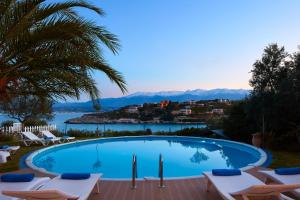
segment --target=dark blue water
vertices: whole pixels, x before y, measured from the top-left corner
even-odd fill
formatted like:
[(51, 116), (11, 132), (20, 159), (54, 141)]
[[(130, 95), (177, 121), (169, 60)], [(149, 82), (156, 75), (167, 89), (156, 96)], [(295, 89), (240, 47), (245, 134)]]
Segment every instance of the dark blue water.
[[(98, 130), (105, 131), (109, 130), (120, 131), (134, 131), (150, 129), (154, 132), (160, 131), (171, 132), (183, 129), (184, 128), (204, 128), (207, 126), (204, 124), (188, 124), (184, 125), (178, 124), (65, 124), (64, 122), (69, 119), (72, 118), (79, 117), (87, 113), (75, 112), (73, 113), (55, 113), (55, 116), (53, 120), (49, 121), (50, 124), (55, 124), (57, 125), (57, 129), (61, 131), (64, 131), (72, 129), (82, 130), (95, 131), (98, 127)], [(8, 116), (4, 115), (0, 115), (0, 122), (1, 122), (5, 120), (11, 120)]]

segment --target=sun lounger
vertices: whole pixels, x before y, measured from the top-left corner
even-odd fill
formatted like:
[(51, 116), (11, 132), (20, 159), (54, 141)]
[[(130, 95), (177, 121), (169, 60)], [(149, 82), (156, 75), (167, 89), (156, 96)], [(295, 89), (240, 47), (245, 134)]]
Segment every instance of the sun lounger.
[(44, 139), (45, 138), (40, 138), (31, 132), (21, 132), (24, 137), (25, 138), (21, 141), (23, 141), (24, 145), (28, 146), (32, 144), (32, 143), (41, 144), (45, 146), (46, 145), (50, 143), (51, 142), (56, 143), (54, 142), (59, 142), (59, 139), (52, 138), (48, 138)]
[(64, 141), (68, 141), (68, 142), (75, 139), (75, 137), (65, 136), (61, 137), (57, 137), (49, 131), (41, 131), (43, 135), (48, 137), (51, 138), (51, 137), (54, 138), (58, 138), (60, 140), (66, 142)]
[(63, 135), (65, 136), (61, 136), (63, 137), (61, 138), (63, 142), (69, 142), (76, 139), (74, 138), (76, 137), (70, 137), (72, 136)]
[[(267, 178), (268, 178), (278, 183), (285, 184), (300, 184), (300, 174), (288, 175), (282, 175), (276, 174), (274, 170), (269, 170), (271, 171), (258, 171), (261, 173), (267, 176)], [(300, 199), (300, 189), (299, 189), (291, 191), (291, 192)]]
[(0, 151), (0, 163), (6, 163), (7, 161), (7, 159), (10, 155), (10, 153), (6, 151)]
[[(12, 196), (19, 199), (38, 200), (78, 200), (78, 196), (74, 196), (61, 192), (57, 190), (37, 190), (33, 191), (4, 191), (3, 193), (9, 196)], [(1, 198), (0, 200), (2, 200)]]
[(216, 176), (209, 172), (205, 172), (204, 175), (207, 179), (207, 190), (212, 184), (216, 188), (224, 200), (234, 200), (236, 196), (241, 196), (244, 200), (248, 200), (250, 196), (276, 196), (280, 199), (290, 200), (292, 199), (280, 193), (294, 190), (292, 189), (300, 188), (300, 184), (294, 185), (266, 185), (261, 181), (253, 176), (245, 172), (241, 172), (241, 175), (225, 176)]
[(60, 142), (61, 141), (61, 137), (56, 137), (55, 135), (48, 131), (41, 131), (41, 132), (44, 137), (54, 139)]
[(13, 154), (21, 147), (19, 146), (15, 146), (3, 145), (5, 146), (0, 146), (0, 151), (7, 151)]
[(30, 199), (66, 199), (70, 200), (75, 199), (82, 200), (86, 200), (89, 196), (93, 190), (96, 184), (98, 193), (99, 191), (99, 180), (102, 174), (92, 174), (88, 179), (78, 180), (73, 180), (63, 179), (60, 177), (56, 177), (51, 180), (41, 187), (36, 191), (4, 191), (3, 194), (23, 199), (25, 198)]
[(46, 183), (51, 179), (47, 177), (35, 177), (32, 181), (28, 182), (1, 182), (0, 180), (0, 200), (14, 200), (18, 198), (11, 197), (3, 194), (1, 193), (4, 191), (26, 191), (35, 190), (41, 186), (42, 185)]

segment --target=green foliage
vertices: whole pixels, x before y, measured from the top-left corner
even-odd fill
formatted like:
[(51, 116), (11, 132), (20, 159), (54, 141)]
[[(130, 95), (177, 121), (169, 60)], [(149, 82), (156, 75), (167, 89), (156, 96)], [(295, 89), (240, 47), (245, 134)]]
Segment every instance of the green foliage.
[(0, 133), (0, 141), (3, 142), (14, 142), (16, 140), (14, 136), (10, 135), (1, 135)]
[(300, 165), (300, 160), (299, 151), (297, 152), (298, 151), (293, 152), (289, 151), (282, 151), (274, 150), (276, 151), (272, 151), (272, 156), (273, 158), (272, 163), (270, 167), (274, 169), (274, 168), (289, 167), (299, 167)]
[(169, 112), (165, 112), (160, 118), (160, 120), (167, 121), (173, 121), (174, 120), (174, 116)]
[[(283, 146), (289, 147), (297, 143), (296, 137), (300, 129), (300, 97), (299, 93), (300, 73), (300, 52), (290, 55), (281, 47), (276, 44), (272, 44), (265, 48), (262, 58), (254, 63), (250, 83), (253, 88), (251, 95), (244, 101), (238, 103), (232, 107), (229, 113), (228, 119), (225, 120), (225, 131), (231, 138), (248, 142), (251, 136), (250, 134), (258, 131), (264, 133), (265, 144), (269, 144), (272, 148), (277, 147), (283, 148)], [(290, 56), (289, 60), (285, 59)]]
[(47, 125), (47, 121), (34, 118), (27, 118), (27, 119), (23, 121), (23, 126), (40, 126)]
[(23, 95), (21, 96), (15, 97), (11, 99), (8, 101), (2, 102), (0, 109), (11, 117), (11, 118), (16, 119), (20, 122), (30, 121), (39, 121), (39, 119), (43, 119), (48, 120), (53, 118), (52, 108), (53, 102), (53, 100), (49, 98), (39, 98), (36, 96), (27, 96)]
[(139, 118), (141, 121), (149, 121), (153, 120), (153, 116), (150, 114), (148, 114), (142, 113)]
[(205, 137), (218, 138), (218, 136), (214, 134), (211, 130), (207, 129), (191, 128), (187, 128), (173, 132), (158, 132), (154, 134), (157, 135), (167, 135), (184, 136), (201, 137)]
[(4, 127), (13, 126), (14, 121), (10, 120), (6, 120), (6, 121), (1, 122), (1, 127)]
[(248, 100), (244, 100), (244, 101), (233, 102), (231, 109), (229, 110), (228, 117), (224, 119), (224, 134), (234, 140), (240, 141), (247, 142), (249, 143), (251, 139), (251, 134), (255, 132), (256, 131), (256, 127), (253, 121), (249, 115), (248, 102)]
[(274, 93), (280, 88), (280, 83), (285, 76), (284, 73), (286, 73), (286, 67), (284, 61), (288, 54), (285, 51), (284, 47), (280, 47), (276, 44), (271, 44), (265, 48), (261, 59), (256, 61), (253, 66), (252, 75), (250, 82), (250, 84), (253, 88), (253, 93), (258, 95), (262, 95), (266, 93)]
[(209, 127), (211, 129), (222, 129), (224, 126), (224, 117), (222, 116), (214, 116), (210, 118), (206, 121), (206, 123)]
[(113, 131), (109, 130), (105, 132), (104, 133), (104, 137), (114, 137), (129, 136), (139, 136), (146, 135), (150, 135), (153, 133), (150, 131)]
[(65, 97), (72, 97), (79, 98), (81, 93), (85, 93), (89, 94), (94, 103), (98, 104), (99, 93), (95, 81), (92, 77), (92, 71), (101, 71), (124, 92), (126, 91), (126, 84), (122, 75), (108, 64), (103, 57), (103, 51), (100, 45), (108, 48), (112, 53), (116, 54), (120, 46), (117, 37), (105, 29), (105, 27), (97, 25), (95, 22), (87, 20), (78, 13), (78, 8), (84, 8), (94, 12), (101, 16), (105, 13), (99, 8), (80, 0), (66, 1), (51, 3), (51, 1), (33, 0), (21, 0), (17, 1), (9, 0), (3, 0), (0, 4), (0, 101), (5, 102), (9, 102), (13, 99), (20, 96), (32, 96), (40, 98), (61, 99), (65, 99)]
[[(132, 136), (153, 135), (171, 135), (184, 136), (205, 137), (211, 137), (216, 138), (219, 136), (216, 136), (213, 132), (208, 129), (196, 128), (187, 128), (173, 132), (158, 132), (152, 133), (151, 129), (149, 129), (138, 131), (118, 131), (108, 130), (99, 134), (95, 131), (79, 130), (73, 130), (71, 129), (67, 131), (67, 135), (76, 137), (77, 138), (96, 138), (100, 136), (101, 137), (113, 137)], [(59, 136), (60, 135), (64, 135), (64, 133), (60, 132), (55, 132), (55, 135)]]
[[(83, 137), (94, 137), (99, 136), (95, 134), (95, 131), (93, 131), (79, 130), (71, 129), (67, 131), (67, 135), (70, 136), (78, 138)], [(58, 134), (61, 135), (63, 135), (63, 133)]]

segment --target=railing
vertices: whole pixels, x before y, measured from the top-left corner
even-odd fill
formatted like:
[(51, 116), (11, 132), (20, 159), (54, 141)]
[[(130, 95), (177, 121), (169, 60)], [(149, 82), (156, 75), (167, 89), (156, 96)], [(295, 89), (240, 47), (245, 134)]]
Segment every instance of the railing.
[(159, 183), (159, 187), (163, 188), (164, 187), (165, 187), (164, 183), (163, 168), (163, 158), (161, 154), (159, 156), (159, 170), (158, 175), (159, 173), (159, 180), (160, 178)]
[(24, 131), (26, 132), (27, 131), (31, 132), (36, 131), (44, 131), (49, 130), (47, 131), (56, 130), (56, 125), (45, 125), (43, 126), (32, 126), (24, 127)]
[(137, 172), (137, 158), (135, 154), (133, 155), (132, 166), (132, 189), (136, 189), (137, 188), (136, 184)]
[(1, 127), (0, 130), (1, 133), (8, 134), (19, 133), (23, 131), (27, 132), (44, 131), (49, 130), (47, 131), (56, 130), (56, 125), (45, 125), (43, 126), (27, 126), (22, 128), (22, 126), (15, 126)]

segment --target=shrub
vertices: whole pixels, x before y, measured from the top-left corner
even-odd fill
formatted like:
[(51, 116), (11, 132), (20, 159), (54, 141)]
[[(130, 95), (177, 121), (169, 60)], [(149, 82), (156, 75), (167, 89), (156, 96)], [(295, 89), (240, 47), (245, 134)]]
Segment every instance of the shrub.
[(173, 132), (157, 132), (156, 135), (169, 135), (184, 136), (201, 137), (205, 137), (218, 138), (219, 136), (215, 134), (210, 130), (209, 129), (193, 128), (187, 128)]
[(141, 131), (113, 131), (109, 130), (105, 132), (104, 133), (104, 137), (113, 137), (130, 136), (135, 136), (150, 135), (152, 134), (151, 130)]
[[(67, 135), (74, 137), (96, 137), (97, 135), (95, 131), (79, 130), (77, 130), (71, 129), (67, 131)], [(61, 135), (63, 135), (62, 132)]]
[(1, 124), (1, 127), (4, 127), (13, 126), (14, 121), (10, 120), (5, 120), (7, 121), (3, 121)]
[(40, 126), (47, 125), (47, 121), (43, 120), (36, 119), (30, 118), (31, 119), (26, 119), (23, 123), (24, 126)]
[(1, 135), (0, 133), (0, 141), (3, 142), (14, 142), (15, 141), (15, 137), (12, 135)]
[[(160, 132), (152, 133), (151, 129), (149, 129), (138, 131), (118, 131), (108, 130), (104, 132), (97, 131), (77, 130), (71, 129), (67, 131), (67, 135), (79, 138), (82, 137), (90, 137), (92, 138), (101, 136), (104, 137), (112, 137), (133, 136), (154, 135), (171, 135), (184, 136), (205, 137), (217, 138), (221, 137), (217, 135), (212, 132), (212, 131), (208, 129), (194, 128), (188, 128), (180, 130), (173, 132)], [(60, 136), (65, 134), (59, 131), (52, 131), (55, 135)]]

